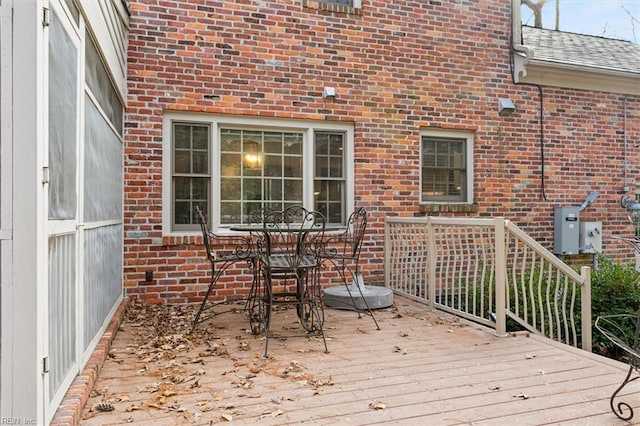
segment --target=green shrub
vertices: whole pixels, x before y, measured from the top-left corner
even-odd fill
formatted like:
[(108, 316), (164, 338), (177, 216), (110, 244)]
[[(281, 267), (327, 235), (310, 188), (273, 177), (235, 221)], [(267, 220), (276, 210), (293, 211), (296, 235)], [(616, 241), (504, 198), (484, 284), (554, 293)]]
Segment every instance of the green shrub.
[[(616, 263), (600, 254), (597, 259), (597, 268), (592, 269), (591, 280), (592, 313), (594, 320), (599, 316), (606, 316), (624, 314), (637, 314), (640, 307), (640, 274), (631, 263)], [(624, 355), (594, 327), (593, 336), (593, 351), (600, 354), (616, 359), (621, 359)], [(633, 339), (635, 330), (632, 323), (627, 323), (622, 326), (627, 339)]]

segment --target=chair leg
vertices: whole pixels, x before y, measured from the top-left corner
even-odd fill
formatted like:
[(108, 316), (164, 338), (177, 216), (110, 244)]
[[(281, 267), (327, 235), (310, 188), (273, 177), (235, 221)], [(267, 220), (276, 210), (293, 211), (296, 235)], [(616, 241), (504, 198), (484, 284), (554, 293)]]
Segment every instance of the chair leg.
[(216, 281), (215, 268), (212, 267), (212, 278), (203, 301), (200, 306), (195, 318), (192, 326), (191, 333), (193, 333), (197, 325), (201, 322), (200, 318), (204, 311), (208, 301), (210, 295), (215, 285)]
[(269, 297), (266, 291), (266, 286), (261, 284), (264, 282), (260, 280), (259, 276), (256, 276), (256, 281), (247, 304), (247, 310), (249, 317), (250, 325), (252, 334), (257, 335), (265, 333), (270, 321), (270, 302)]
[[(614, 400), (618, 394), (627, 384), (636, 380), (640, 378), (640, 376), (630, 377), (635, 369), (634, 365), (631, 365), (626, 376), (624, 380), (618, 388), (613, 393), (610, 398), (610, 405), (611, 409), (616, 416), (622, 420), (628, 421), (632, 419), (634, 415), (634, 411), (630, 404), (623, 401), (618, 402), (616, 406)], [(625, 414), (625, 411), (628, 411), (628, 414)]]
[[(367, 313), (373, 320), (377, 330), (381, 329), (368, 303), (362, 291), (362, 287), (360, 284), (361, 275), (358, 274), (358, 271), (353, 271), (351, 275), (352, 275), (354, 285), (358, 290), (363, 301), (365, 305)], [(349, 289), (348, 290), (351, 296)], [(347, 287), (348, 289), (348, 284)], [(353, 296), (352, 299), (353, 301)]]
[(265, 315), (264, 322), (265, 348), (263, 358), (268, 358), (268, 346), (270, 334), (270, 322), (272, 311), (273, 302), (272, 283), (270, 277), (265, 276), (264, 297), (259, 300), (263, 307), (262, 309)]
[[(358, 317), (361, 318), (361, 313), (365, 313), (371, 317), (375, 325), (377, 330), (381, 330), (379, 325), (363, 293), (358, 272), (349, 270), (345, 263), (341, 261), (340, 265), (334, 264), (336, 267), (349, 296), (353, 309), (358, 313)], [(357, 303), (352, 291), (353, 290), (357, 289), (364, 304), (365, 304), (365, 308), (360, 308)], [(348, 273), (352, 279), (352, 283), (350, 284), (347, 279)]]

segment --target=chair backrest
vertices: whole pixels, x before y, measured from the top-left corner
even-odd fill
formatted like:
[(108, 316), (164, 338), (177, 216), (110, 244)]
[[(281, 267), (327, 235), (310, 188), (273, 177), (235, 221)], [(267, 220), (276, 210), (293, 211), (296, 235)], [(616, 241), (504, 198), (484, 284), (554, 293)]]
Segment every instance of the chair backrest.
[(207, 257), (211, 262), (231, 262), (248, 259), (255, 253), (255, 251), (250, 238), (234, 235), (218, 235), (212, 232), (208, 228), (206, 214), (196, 204), (196, 211), (202, 232), (203, 240), (203, 244), (206, 251)]
[(349, 217), (347, 225), (347, 232), (349, 233), (348, 242), (350, 255), (358, 261), (362, 246), (362, 244), (367, 226), (367, 212), (364, 207), (360, 207), (353, 212)]
[(326, 222), (325, 217), (320, 212), (308, 210), (301, 206), (290, 206), (283, 211), (267, 213), (264, 217), (264, 225), (267, 230), (268, 237), (264, 242), (265, 246), (262, 251), (270, 256), (280, 256), (287, 267), (292, 268), (303, 266), (307, 267), (310, 257), (315, 255), (317, 242), (322, 240)]
[(196, 212), (202, 233), (203, 241), (207, 256), (210, 261), (215, 261), (215, 254), (211, 247), (210, 234), (207, 223), (207, 217), (205, 213), (200, 209), (198, 205), (195, 206)]

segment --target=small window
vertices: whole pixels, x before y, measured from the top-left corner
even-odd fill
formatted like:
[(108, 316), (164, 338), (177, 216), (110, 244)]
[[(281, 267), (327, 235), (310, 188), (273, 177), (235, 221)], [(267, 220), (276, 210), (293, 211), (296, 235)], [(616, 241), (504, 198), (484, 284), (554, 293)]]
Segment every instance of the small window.
[(421, 203), (472, 203), (472, 198), (472, 135), (464, 132), (432, 131), (424, 131), (421, 136)]
[(361, 5), (361, 0), (303, 0), (303, 6), (311, 9), (324, 10), (343, 13), (360, 13)]
[(316, 209), (325, 215), (329, 223), (340, 224), (344, 223), (345, 213), (345, 201), (346, 183), (344, 162), (345, 144), (345, 137), (344, 133), (339, 133), (317, 132), (315, 135), (315, 169), (314, 194)]
[(207, 214), (209, 210), (210, 176), (209, 166), (210, 162), (209, 149), (210, 127), (206, 125), (183, 123), (173, 123), (172, 129), (173, 137), (173, 164), (172, 171), (173, 209), (173, 220), (176, 230), (192, 229), (197, 222), (196, 209), (196, 204)]

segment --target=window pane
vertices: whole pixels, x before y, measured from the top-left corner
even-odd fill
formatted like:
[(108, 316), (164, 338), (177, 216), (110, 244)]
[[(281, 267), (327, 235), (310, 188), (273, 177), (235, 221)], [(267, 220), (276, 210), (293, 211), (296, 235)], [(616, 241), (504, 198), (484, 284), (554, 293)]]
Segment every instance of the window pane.
[(239, 197), (241, 185), (241, 179), (237, 178), (221, 178), (221, 200), (239, 200)]
[[(302, 160), (303, 134), (298, 132), (279, 132), (255, 130), (229, 129), (221, 129), (221, 202), (221, 211), (225, 211), (222, 223), (228, 224), (246, 221), (248, 212), (270, 205), (282, 208), (285, 200), (299, 205), (303, 202), (302, 189)], [(235, 180), (225, 179), (232, 176), (239, 177)]]
[(193, 134), (192, 138), (193, 142), (193, 149), (202, 150), (207, 150), (208, 148), (209, 131), (208, 127), (200, 126), (202, 127), (193, 127)]
[(122, 135), (123, 123), (123, 106), (117, 93), (111, 82), (107, 69), (104, 65), (92, 38), (87, 30), (85, 34), (85, 47), (85, 81), (109, 120), (119, 134)]
[(221, 205), (221, 224), (232, 224), (241, 223), (241, 202), (222, 202)]
[(188, 199), (190, 194), (190, 178), (182, 177), (176, 177), (174, 181), (175, 195), (176, 199)]
[(266, 155), (264, 161), (264, 176), (282, 176), (282, 157), (278, 156)]
[(264, 152), (266, 153), (281, 154), (283, 149), (283, 133), (266, 133), (264, 139)]
[(209, 160), (207, 151), (194, 151), (192, 154), (192, 169), (193, 173), (202, 174), (208, 174), (208, 168)]
[(284, 164), (283, 171), (284, 169), (283, 176), (290, 177), (302, 177), (302, 157), (284, 157), (283, 160)]
[(174, 123), (172, 127), (173, 149), (173, 195), (174, 199), (173, 218), (174, 225), (189, 225), (184, 227), (177, 226), (177, 229), (197, 229), (198, 220), (195, 210), (196, 205), (208, 212), (210, 188), (209, 126), (200, 124)]
[(265, 179), (265, 200), (272, 201), (279, 201), (283, 199), (282, 194), (283, 193), (282, 188), (282, 180), (278, 179)]
[(175, 224), (191, 224), (192, 222), (190, 216), (190, 203), (186, 202), (175, 202)]
[(222, 129), (221, 132), (221, 152), (241, 152), (240, 139), (240, 130), (226, 130)]
[(261, 179), (243, 179), (243, 195), (242, 200), (262, 200), (262, 187), (261, 183), (262, 183)]
[(196, 125), (174, 124), (174, 172), (184, 174), (208, 174), (209, 170), (209, 161), (208, 138), (209, 130), (208, 126)]
[(298, 155), (302, 156), (302, 146), (303, 140), (301, 134), (285, 134), (284, 138), (283, 151), (286, 154)]
[(315, 134), (315, 167), (314, 198), (316, 204), (315, 208), (325, 214), (330, 223), (344, 224), (345, 217), (344, 212), (344, 189), (346, 184), (344, 176), (344, 152), (343, 148), (345, 135), (342, 133), (319, 132)]
[(190, 153), (187, 151), (176, 151), (175, 154), (174, 167), (176, 173), (190, 173)]
[(176, 149), (190, 149), (190, 126), (176, 124), (174, 127), (174, 145)]
[(458, 138), (438, 138), (424, 136), (422, 140), (422, 201), (465, 201), (467, 196), (466, 179), (466, 140)]
[(76, 174), (77, 170), (76, 155), (77, 93), (78, 87), (77, 78), (78, 50), (66, 33), (56, 14), (52, 11), (51, 16), (49, 47), (49, 60), (50, 64), (49, 85), (49, 170), (50, 177), (49, 186), (49, 206), (48, 215), (49, 219), (75, 219), (77, 198), (76, 191)]
[(284, 179), (284, 195), (285, 195), (284, 199), (290, 201), (298, 201), (301, 203), (303, 198), (302, 193), (302, 180), (296, 180)]
[(84, 186), (84, 221), (121, 220), (122, 214), (123, 176), (122, 169), (123, 145), (119, 137), (108, 124), (106, 119), (98, 110), (87, 93), (85, 97), (85, 148), (84, 159), (85, 181), (91, 183)]
[(319, 3), (334, 4), (344, 5), (348, 6), (352, 6), (352, 1), (354, 0), (318, 0)]
[(220, 170), (221, 176), (241, 176), (241, 154), (221, 154), (221, 165)]

